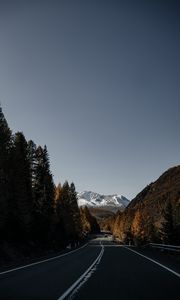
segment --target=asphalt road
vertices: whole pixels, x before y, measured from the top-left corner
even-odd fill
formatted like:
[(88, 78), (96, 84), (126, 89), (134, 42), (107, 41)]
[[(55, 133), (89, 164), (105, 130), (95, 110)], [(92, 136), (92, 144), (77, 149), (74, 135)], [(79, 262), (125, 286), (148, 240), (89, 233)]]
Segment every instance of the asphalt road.
[(8, 273), (0, 274), (0, 300), (12, 299), (13, 300), (46, 300), (81, 299), (85, 300), (100, 299), (147, 300), (151, 299), (156, 300), (177, 299), (180, 293), (180, 278), (166, 269), (129, 250), (121, 246), (117, 246), (107, 237), (103, 237), (76, 251), (65, 256), (36, 265), (31, 266)]

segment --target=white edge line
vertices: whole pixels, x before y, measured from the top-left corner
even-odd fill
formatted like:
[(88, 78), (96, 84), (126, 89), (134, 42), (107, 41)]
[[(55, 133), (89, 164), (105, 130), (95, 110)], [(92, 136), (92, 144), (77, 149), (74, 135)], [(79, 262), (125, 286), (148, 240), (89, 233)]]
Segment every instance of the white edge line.
[(124, 248), (126, 248), (126, 249), (135, 253), (144, 258), (145, 258), (150, 261), (160, 266), (168, 271), (172, 273), (178, 277), (180, 277), (180, 274), (169, 268), (163, 265), (157, 261), (150, 258), (140, 253), (125, 246)]
[(87, 243), (81, 247), (66, 253), (47, 259), (33, 263), (19, 267), (11, 269), (6, 271), (0, 272), (0, 275), (6, 274), (12, 272), (22, 269), (26, 269), (25, 268), (40, 264), (44, 263), (45, 262), (51, 261), (65, 256), (73, 253), (83, 248), (89, 244)]
[(62, 295), (56, 300), (62, 300), (66, 298), (75, 288), (83, 279), (94, 266), (101, 257), (103, 255), (104, 247), (105, 246), (101, 245), (101, 250), (99, 255), (98, 256), (88, 269), (80, 276), (78, 280), (76, 280)]

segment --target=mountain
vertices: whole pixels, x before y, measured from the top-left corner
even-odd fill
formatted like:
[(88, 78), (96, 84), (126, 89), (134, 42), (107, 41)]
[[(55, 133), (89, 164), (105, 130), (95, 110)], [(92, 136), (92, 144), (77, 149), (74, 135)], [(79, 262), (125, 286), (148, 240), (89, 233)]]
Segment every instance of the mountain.
[(127, 242), (130, 240), (137, 244), (140, 243), (156, 242), (161, 243), (169, 243), (180, 244), (180, 165), (169, 169), (160, 176), (155, 182), (151, 183), (147, 186), (132, 200), (124, 211), (125, 212), (119, 212), (115, 215), (103, 221), (100, 226), (105, 229), (110, 229), (114, 235), (123, 241)]
[(82, 207), (87, 206), (91, 214), (97, 218), (95, 219), (101, 219), (106, 218), (112, 216), (119, 210), (123, 211), (125, 208), (130, 202), (126, 197), (117, 195), (116, 194), (112, 195), (103, 195), (90, 191), (85, 191), (77, 194), (79, 207)]
[(78, 200), (78, 205), (80, 206), (101, 207), (110, 206), (120, 208), (125, 208), (130, 202), (126, 197), (117, 195), (116, 194), (112, 195), (103, 195), (93, 192), (89, 191), (85, 191), (77, 194)]

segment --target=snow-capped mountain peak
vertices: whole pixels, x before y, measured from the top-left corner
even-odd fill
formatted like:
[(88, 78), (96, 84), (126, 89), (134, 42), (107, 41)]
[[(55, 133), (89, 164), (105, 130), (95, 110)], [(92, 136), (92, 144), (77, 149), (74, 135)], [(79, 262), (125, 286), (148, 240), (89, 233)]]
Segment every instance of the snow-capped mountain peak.
[(78, 205), (81, 206), (89, 206), (94, 207), (111, 206), (115, 207), (124, 208), (128, 205), (130, 201), (125, 197), (121, 195), (113, 194), (115, 195), (103, 195), (90, 191), (84, 191), (77, 194), (78, 198)]

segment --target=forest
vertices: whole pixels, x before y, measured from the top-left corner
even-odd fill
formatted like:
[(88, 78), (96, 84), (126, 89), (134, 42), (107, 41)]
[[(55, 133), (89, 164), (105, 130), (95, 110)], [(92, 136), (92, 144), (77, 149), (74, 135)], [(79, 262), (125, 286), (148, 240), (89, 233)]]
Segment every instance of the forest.
[(180, 166), (176, 166), (169, 169), (165, 172), (154, 182), (145, 187), (130, 203), (123, 212), (117, 212), (114, 216), (104, 219), (101, 223), (101, 228), (112, 231), (112, 234), (125, 243), (139, 245), (145, 245), (149, 243), (158, 243), (180, 245)]
[(70, 184), (66, 181), (63, 185), (59, 184), (56, 188), (50, 168), (50, 157), (46, 146), (38, 146), (31, 140), (27, 142), (23, 132), (17, 132), (14, 135), (9, 127), (1, 107), (0, 108), (0, 260), (5, 261), (13, 260), (20, 256), (26, 256), (41, 255), (45, 251), (62, 249), (68, 246), (73, 247), (81, 243), (87, 238), (87, 233), (99, 232), (99, 227), (94, 217), (89, 213), (88, 208), (78, 208), (77, 199), (76, 189), (74, 183)]

